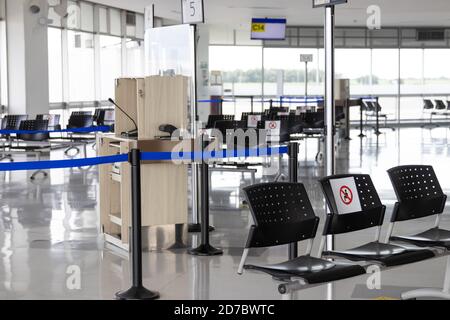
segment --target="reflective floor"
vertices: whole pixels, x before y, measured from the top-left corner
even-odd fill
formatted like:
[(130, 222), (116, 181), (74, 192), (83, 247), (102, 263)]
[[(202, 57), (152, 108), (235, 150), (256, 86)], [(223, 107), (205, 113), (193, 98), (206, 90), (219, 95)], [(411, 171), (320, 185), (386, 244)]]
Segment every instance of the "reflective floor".
[[(32, 183), (28, 178), (33, 172), (0, 173), (0, 249), (0, 299), (113, 299), (115, 292), (129, 287), (130, 267), (127, 253), (103, 242), (99, 229), (98, 208), (98, 178), (96, 168), (87, 169), (53, 170), (48, 179), (39, 179)], [(162, 299), (360, 299), (399, 298), (402, 292), (417, 288), (442, 288), (447, 258), (440, 258), (381, 272), (381, 290), (370, 290), (367, 285), (368, 275), (307, 289), (283, 296), (278, 293), (278, 283), (263, 274), (249, 273), (239, 277), (236, 272), (251, 221), (248, 210), (241, 205), (239, 187), (250, 184), (250, 176), (233, 173), (214, 173), (212, 180), (211, 205), (212, 223), (217, 229), (211, 235), (212, 245), (225, 249), (223, 257), (201, 258), (187, 255), (185, 250), (172, 251), (151, 247), (150, 252), (144, 253), (144, 281), (147, 287), (160, 292)], [(367, 138), (360, 140), (356, 131), (352, 132), (352, 141), (342, 143), (338, 153), (338, 173), (370, 173), (390, 216), (395, 198), (386, 170), (397, 165), (414, 164), (433, 164), (445, 192), (450, 195), (449, 144), (450, 131), (445, 128), (431, 130), (413, 129), (387, 130), (378, 138), (369, 132)], [(311, 139), (306, 147), (302, 144), (300, 154), (300, 179), (305, 184), (317, 215), (323, 217), (325, 213), (325, 204), (316, 179), (323, 175), (323, 168), (314, 161), (318, 143)], [(263, 264), (285, 260), (287, 256), (287, 247), (251, 251), (248, 263)], [(375, 233), (371, 230), (336, 238), (336, 246), (343, 249), (373, 240)], [(413, 234), (431, 227), (435, 219), (426, 219), (400, 224), (394, 232), (404, 234)], [(149, 236), (164, 238), (164, 244), (174, 241), (173, 232), (161, 232), (157, 230)], [(449, 205), (442, 221), (442, 227), (450, 229)], [(187, 246), (198, 245), (198, 235), (188, 235)], [(61, 150), (52, 153), (52, 159), (64, 158)], [(258, 172), (257, 181), (273, 179)], [(316, 241), (313, 252), (317, 253), (319, 241)], [(94, 157), (95, 151), (89, 148), (89, 155)], [(26, 161), (25, 157), (16, 157), (20, 161)], [(287, 172), (285, 158), (283, 170)]]

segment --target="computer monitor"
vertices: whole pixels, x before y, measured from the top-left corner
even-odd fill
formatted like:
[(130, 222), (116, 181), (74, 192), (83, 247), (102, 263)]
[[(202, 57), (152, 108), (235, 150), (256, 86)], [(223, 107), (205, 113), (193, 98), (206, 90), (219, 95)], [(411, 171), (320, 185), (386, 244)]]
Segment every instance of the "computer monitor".
[(271, 19), (267, 18), (261, 19), (254, 18), (256, 19), (252, 19), (251, 36), (251, 40), (285, 40), (286, 36), (286, 31), (287, 19)]

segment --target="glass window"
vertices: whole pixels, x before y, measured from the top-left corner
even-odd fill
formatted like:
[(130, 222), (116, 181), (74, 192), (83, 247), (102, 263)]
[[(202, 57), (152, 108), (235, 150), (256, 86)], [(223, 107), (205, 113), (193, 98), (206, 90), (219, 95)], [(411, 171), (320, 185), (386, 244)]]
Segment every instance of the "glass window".
[[(401, 73), (401, 94), (416, 94), (421, 97), (424, 89), (423, 49), (400, 49), (401, 61), (400, 69)], [(405, 97), (401, 99), (400, 116), (401, 120), (420, 119), (423, 117), (423, 100), (419, 97), (416, 98), (412, 97)]]
[(336, 79), (350, 79), (350, 89), (352, 95), (367, 95), (370, 91), (371, 69), (371, 54), (370, 49), (336, 49)]
[(54, 28), (48, 28), (48, 43), (49, 65), (49, 99), (50, 103), (63, 102), (63, 85), (62, 62), (62, 49), (61, 30)]
[(450, 61), (450, 49), (424, 49), (424, 73), (425, 81), (424, 94), (439, 94), (448, 93), (450, 84), (450, 64), (447, 62)]
[(94, 8), (92, 4), (84, 2), (80, 2), (81, 20), (81, 30), (93, 32), (94, 20)]
[[(372, 82), (371, 91), (369, 93), (376, 96), (389, 94), (390, 95), (398, 95), (399, 61), (399, 49), (372, 49)], [(383, 108), (382, 112), (389, 115), (389, 120), (394, 120), (398, 119), (398, 97), (387, 97), (385, 98), (380, 98), (380, 104)]]
[[(262, 47), (232, 46), (210, 46), (210, 71), (222, 71), (224, 95), (251, 96), (260, 96), (262, 93), (262, 74), (261, 70), (262, 66)], [(239, 118), (241, 113), (251, 111), (251, 104), (249, 99), (245, 99), (238, 103), (223, 103), (223, 114), (234, 114)]]
[(108, 98), (113, 98), (115, 93), (115, 79), (120, 78), (122, 73), (121, 66), (121, 37), (104, 36), (100, 36), (100, 62), (101, 78), (100, 76), (101, 84), (101, 100), (108, 100)]
[(68, 31), (68, 45), (69, 67), (68, 73), (69, 81), (69, 93), (70, 101), (95, 101), (95, 96), (94, 64), (94, 50), (93, 35), (87, 33), (71, 31)]
[(114, 35), (120, 36), (122, 34), (121, 29), (121, 14), (120, 10), (110, 8), (109, 10), (110, 26), (110, 33)]
[(128, 38), (126, 45), (126, 69), (124, 73), (124, 77), (133, 77), (137, 78), (139, 77), (143, 77), (145, 73), (145, 65), (144, 60), (145, 58), (144, 45), (143, 41), (135, 41)]
[[(323, 95), (324, 91), (322, 80), (324, 72), (319, 70), (320, 62), (320, 51), (317, 49), (302, 49), (280, 48), (270, 48), (264, 50), (264, 70), (265, 76), (264, 91), (265, 95), (273, 96), (277, 96), (281, 93), (285, 96), (304, 96), (306, 90), (305, 63), (300, 62), (300, 54), (309, 54), (313, 55), (313, 62), (308, 64), (308, 95)], [(282, 76), (283, 88), (279, 88), (280, 81)]]

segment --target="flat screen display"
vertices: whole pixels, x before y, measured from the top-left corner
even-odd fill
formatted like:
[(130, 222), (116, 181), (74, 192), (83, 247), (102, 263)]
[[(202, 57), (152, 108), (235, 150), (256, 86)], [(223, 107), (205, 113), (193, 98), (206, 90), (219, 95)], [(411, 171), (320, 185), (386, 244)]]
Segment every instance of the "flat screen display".
[(261, 19), (254, 18), (256, 19), (252, 19), (251, 34), (251, 40), (285, 40), (286, 36), (286, 31), (287, 19), (271, 19), (267, 18)]

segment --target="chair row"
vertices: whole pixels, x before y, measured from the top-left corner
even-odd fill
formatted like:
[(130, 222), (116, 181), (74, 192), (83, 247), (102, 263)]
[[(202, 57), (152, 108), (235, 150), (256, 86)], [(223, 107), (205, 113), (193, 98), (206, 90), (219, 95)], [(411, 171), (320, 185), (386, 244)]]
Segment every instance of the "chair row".
[[(7, 115), (2, 119), (1, 130), (37, 130), (41, 131), (48, 130), (58, 130), (62, 128), (60, 123), (61, 115), (51, 115), (48, 114), (44, 115), (38, 115), (35, 120), (29, 120), (29, 115)], [(114, 125), (114, 109), (97, 109), (95, 113), (82, 111), (72, 112), (67, 125), (67, 129), (84, 128), (93, 126), (94, 124), (100, 126), (107, 125), (111, 126)]]
[[(394, 188), (398, 201), (395, 205), (389, 227), (387, 238), (384, 242), (381, 238), (381, 229), (384, 223), (386, 208), (382, 203), (369, 175), (341, 175), (328, 177), (319, 181), (329, 208), (317, 257), (312, 256), (313, 243), (318, 229), (320, 219), (315, 214), (303, 183), (279, 183), (255, 185), (244, 189), (254, 221), (250, 231), (238, 271), (240, 275), (247, 269), (266, 273), (281, 281), (288, 281), (298, 278), (304, 286), (329, 282), (353, 277), (364, 274), (368, 266), (375, 264), (385, 268), (404, 265), (429, 259), (447, 253), (450, 248), (450, 231), (440, 229), (440, 218), (444, 210), (447, 197), (443, 192), (433, 168), (429, 166), (404, 166), (391, 169), (388, 173)], [(300, 242), (308, 241), (306, 254), (293, 260), (273, 265), (264, 266), (246, 265), (247, 256), (252, 248), (270, 247)], [(327, 237), (347, 234), (368, 229), (375, 229), (374, 242), (356, 244), (356, 247), (345, 250), (325, 250)], [(409, 236), (392, 236), (396, 223), (430, 216), (437, 216), (434, 227), (417, 235)], [(338, 259), (333, 262), (325, 259)]]

